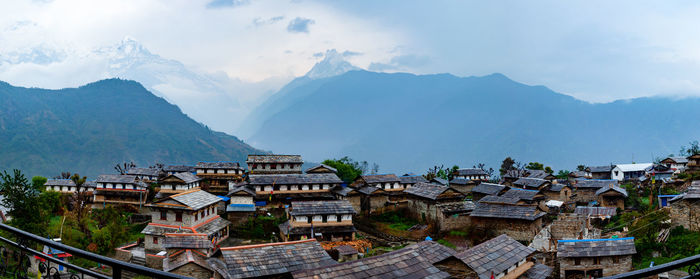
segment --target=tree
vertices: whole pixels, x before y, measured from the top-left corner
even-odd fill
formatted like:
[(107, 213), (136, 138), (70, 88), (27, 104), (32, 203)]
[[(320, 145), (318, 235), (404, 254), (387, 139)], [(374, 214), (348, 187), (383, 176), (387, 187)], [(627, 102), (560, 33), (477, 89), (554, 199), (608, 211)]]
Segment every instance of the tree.
[(116, 164), (114, 168), (116, 171), (123, 175), (127, 174), (128, 170), (137, 166), (132, 162), (126, 163), (128, 162), (125, 162), (121, 164)]
[(374, 174), (378, 174), (379, 172), (379, 165), (375, 163), (374, 164), (373, 162), (372, 167), (371, 173)]
[(22, 230), (36, 234), (41, 234), (48, 224), (49, 219), (40, 204), (39, 199), (39, 192), (29, 182), (23, 174), (19, 170), (15, 169), (12, 175), (4, 171), (0, 176), (2, 180), (1, 188), (3, 193), (2, 205), (8, 209), (8, 214), (12, 217), (11, 224)]
[(44, 191), (45, 187), (44, 186), (47, 181), (47, 178), (45, 177), (39, 176), (36, 176), (32, 177), (32, 185), (35, 190), (40, 191)]
[(524, 168), (532, 170), (544, 170), (544, 165), (542, 163), (536, 162), (531, 162)]
[(516, 162), (510, 157), (508, 157), (504, 159), (499, 170), (499, 171), (502, 177), (503, 176), (510, 170), (512, 170)]
[(88, 192), (81, 189), (87, 178), (85, 176), (81, 177), (76, 172), (70, 179), (75, 183), (77, 191), (73, 193), (69, 200), (70, 213), (75, 219), (79, 229), (83, 234), (89, 235), (90, 233), (88, 221), (90, 210), (90, 204), (89, 202), (90, 196)]
[(323, 161), (322, 164), (335, 168), (338, 172), (338, 175), (340, 179), (347, 183), (354, 181), (357, 177), (366, 172), (367, 162), (365, 161), (361, 163), (355, 161), (346, 156), (340, 159), (328, 159)]
[(681, 156), (691, 156), (696, 154), (700, 154), (700, 144), (697, 140), (695, 141), (690, 142), (688, 147), (682, 146), (679, 152)]
[(586, 167), (585, 165), (578, 165), (577, 168), (578, 171), (585, 171)]
[(478, 163), (477, 165), (473, 166), (473, 168), (477, 168), (482, 170), (483, 171), (491, 178), (492, 178), (494, 172), (495, 172), (493, 168), (490, 168), (486, 169), (486, 165), (483, 163)]
[(454, 175), (459, 168), (456, 164), (451, 168), (446, 168), (442, 165), (438, 166), (437, 165), (427, 170), (427, 174), (423, 175), (423, 177), (430, 181), (431, 180), (435, 178), (445, 179), (446, 180), (451, 181), (454, 177)]
[(554, 173), (553, 169), (551, 167), (547, 166), (544, 168), (544, 170), (545, 172), (549, 174), (550, 174)]
[(559, 179), (568, 179), (568, 177), (570, 173), (568, 170), (561, 170), (557, 173), (556, 178)]

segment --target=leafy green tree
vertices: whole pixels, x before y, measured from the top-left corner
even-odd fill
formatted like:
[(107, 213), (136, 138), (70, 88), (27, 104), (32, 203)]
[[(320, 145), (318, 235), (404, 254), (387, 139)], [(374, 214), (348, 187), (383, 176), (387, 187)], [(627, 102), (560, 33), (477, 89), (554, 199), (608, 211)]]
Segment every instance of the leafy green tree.
[(38, 197), (39, 203), (39, 208), (44, 211), (48, 214), (53, 215), (61, 215), (63, 212), (63, 208), (62, 195), (60, 192), (52, 191), (46, 191), (40, 193)]
[[(338, 175), (343, 182), (349, 183), (355, 180), (359, 176), (366, 172), (367, 168), (367, 162), (358, 162), (346, 156), (340, 159), (328, 159), (323, 161), (322, 164), (327, 165), (334, 168), (338, 171)], [(376, 168), (378, 171), (378, 166)]]
[(43, 191), (45, 190), (45, 186), (44, 186), (47, 181), (47, 178), (45, 177), (39, 176), (35, 176), (33, 177), (32, 178), (32, 184), (33, 188), (39, 191)]
[(577, 168), (578, 171), (585, 171), (586, 167), (585, 165), (578, 165)]
[(536, 162), (531, 162), (524, 168), (532, 170), (544, 170), (544, 165), (542, 163)]
[(700, 144), (697, 140), (695, 141), (690, 142), (688, 147), (684, 146), (681, 146), (679, 153), (683, 156), (691, 156), (696, 154), (700, 154)]
[(508, 157), (504, 159), (499, 170), (501, 176), (504, 176), (508, 171), (513, 169), (516, 162), (510, 157)]
[(3, 194), (2, 205), (8, 209), (8, 214), (12, 216), (11, 225), (15, 226), (20, 229), (35, 234), (41, 234), (48, 224), (48, 217), (41, 206), (39, 198), (39, 192), (32, 186), (24, 175), (20, 171), (15, 169), (11, 175), (5, 171), (0, 175), (2, 182), (1, 187)]
[(568, 170), (561, 170), (557, 173), (556, 178), (559, 179), (567, 179), (570, 173)]
[(551, 167), (547, 166), (544, 168), (544, 170), (545, 172), (550, 174), (554, 173), (554, 171)]

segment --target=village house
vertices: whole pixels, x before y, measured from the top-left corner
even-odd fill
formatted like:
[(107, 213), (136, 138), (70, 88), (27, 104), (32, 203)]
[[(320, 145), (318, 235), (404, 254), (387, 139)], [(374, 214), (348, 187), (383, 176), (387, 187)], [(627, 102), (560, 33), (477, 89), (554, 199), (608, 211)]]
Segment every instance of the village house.
[(69, 179), (48, 179), (44, 185), (47, 191), (53, 191), (65, 193), (73, 193), (77, 191), (84, 192), (89, 192), (94, 190), (95, 186), (94, 184), (85, 183), (78, 188), (73, 180)]
[(700, 154), (695, 154), (687, 157), (688, 162), (686, 166), (686, 171), (693, 172), (700, 171)]
[(93, 207), (104, 207), (109, 204), (114, 205), (132, 205), (140, 208), (145, 203), (147, 196), (147, 188), (146, 184), (140, 181), (136, 176), (128, 175), (100, 175), (96, 180), (95, 189), (93, 192)]
[(321, 279), (342, 278), (346, 279), (379, 278), (387, 279), (400, 278), (429, 278), (433, 279), (450, 278), (471, 278), (474, 273), (467, 265), (455, 256), (455, 251), (438, 243), (431, 241), (425, 241), (409, 245), (401, 249), (375, 256), (337, 264), (325, 267), (321, 267), (294, 272), (293, 279)]
[(352, 205), (356, 212), (361, 213), (362, 211), (362, 204), (363, 194), (358, 191), (357, 189), (350, 187), (337, 186), (330, 191), (334, 194), (336, 200), (347, 200)]
[(493, 195), (497, 196), (503, 193), (509, 189), (509, 187), (504, 185), (499, 184), (485, 183), (481, 183), (474, 187), (471, 192), (473, 201), (478, 201), (486, 196)]
[(179, 165), (167, 165), (162, 168), (162, 170), (165, 174), (166, 175), (172, 175), (176, 173), (188, 172), (191, 173), (196, 173), (196, 171), (195, 166)]
[(653, 165), (652, 163), (636, 163), (634, 164), (621, 164), (615, 165), (611, 172), (611, 179), (622, 181), (626, 181), (631, 180), (638, 179), (645, 176), (647, 169)]
[[(553, 270), (547, 266), (528, 260), (536, 250), (526, 246), (504, 234), (491, 239), (462, 252), (456, 254), (456, 256), (470, 267), (474, 271), (475, 275), (468, 278), (488, 279), (493, 278), (497, 279), (506, 278), (538, 278), (542, 279), (548, 277)], [(531, 270), (531, 274), (526, 274)]]
[(530, 178), (534, 178), (547, 180), (551, 181), (556, 179), (556, 176), (543, 170), (529, 170), (528, 168), (527, 172), (527, 176), (526, 177)]
[(601, 230), (592, 227), (587, 217), (575, 214), (560, 213), (552, 223), (543, 229), (533, 239), (529, 247), (531, 247), (541, 252), (556, 252), (557, 248), (558, 240), (573, 239), (587, 239), (600, 238)]
[(166, 176), (159, 182), (159, 186), (160, 190), (156, 196), (156, 198), (164, 198), (171, 195), (184, 192), (190, 190), (195, 189), (199, 189), (200, 185), (201, 178), (191, 173), (187, 172), (182, 172)]
[(406, 189), (416, 184), (417, 183), (427, 183), (428, 181), (421, 175), (404, 175), (398, 177), (401, 188)]
[(244, 186), (239, 186), (231, 190), (227, 195), (229, 198), (229, 202), (226, 207), (227, 219), (234, 225), (239, 225), (248, 221), (248, 218), (253, 216), (256, 211), (254, 199), (256, 195), (254, 191), (248, 187)]
[(303, 162), (301, 156), (302, 155), (248, 155), (246, 162), (251, 174), (301, 174)]
[(632, 270), (632, 257), (636, 252), (633, 236), (625, 238), (601, 239), (559, 240), (557, 246), (557, 258), (559, 263), (560, 273), (560, 278), (564, 279), (569, 278), (598, 278), (628, 272)]
[(334, 199), (334, 194), (330, 190), (344, 182), (334, 173), (305, 173), (303, 174), (275, 174), (257, 175), (251, 174), (243, 185), (256, 192), (255, 200), (264, 205), (269, 204), (274, 207), (278, 207), (283, 204), (288, 204), (292, 200), (329, 200)]
[(456, 170), (454, 174), (453, 173), (454, 178), (459, 178), (469, 180), (471, 180), (488, 181), (490, 178), (488, 174), (483, 170), (478, 168), (463, 168), (465, 169), (460, 169)]
[[(398, 205), (405, 202), (404, 186), (396, 175), (392, 174), (378, 174), (376, 175), (363, 175), (358, 177), (350, 186), (359, 190), (368, 186), (378, 188), (382, 190), (382, 197), (380, 197), (375, 194), (374, 200), (379, 203), (370, 206), (370, 211), (384, 207), (379, 205), (384, 197), (384, 206), (391, 204)], [(365, 189), (360, 192), (374, 192), (369, 189)]]
[(573, 201), (579, 204), (587, 204), (593, 201), (597, 201), (596, 192), (600, 189), (607, 186), (618, 186), (618, 180), (588, 179), (578, 179), (573, 181), (574, 193), (575, 195), (571, 197)]
[(586, 169), (591, 173), (591, 178), (594, 179), (603, 179), (607, 180), (612, 179), (612, 171), (614, 167), (614, 165), (607, 165), (603, 166), (591, 166)]
[(597, 200), (600, 205), (604, 207), (615, 207), (624, 210), (625, 206), (624, 202), (628, 195), (627, 191), (619, 186), (611, 185), (607, 185), (597, 190), (595, 194), (597, 196)]
[(354, 240), (356, 230), (352, 222), (352, 218), (356, 213), (352, 206), (348, 201), (342, 200), (336, 201), (314, 201), (292, 202), (289, 211), (289, 220), (279, 226), (283, 241), (306, 239), (307, 238), (314, 238), (325, 241), (347, 241)]
[(551, 185), (551, 181), (539, 178), (522, 177), (511, 183), (513, 184), (510, 186), (513, 188), (518, 188), (536, 190), (540, 190), (545, 188)]
[(700, 181), (693, 181), (686, 191), (670, 200), (670, 216), (674, 226), (682, 226), (689, 230), (696, 231), (700, 231)]
[(675, 173), (679, 173), (685, 170), (687, 166), (689, 160), (685, 157), (668, 157), (660, 161), (660, 164), (662, 164), (669, 168), (671, 168), (674, 172)]
[[(414, 219), (419, 220), (435, 225), (438, 231), (444, 231), (463, 227), (469, 224), (469, 214), (464, 214), (461, 215), (453, 213), (455, 209), (462, 207), (463, 209), (465, 195), (458, 191), (452, 188), (423, 182), (424, 183), (418, 183), (404, 191), (407, 195), (408, 204), (407, 208), (409, 213)], [(442, 211), (444, 208), (452, 211), (447, 213)], [(446, 205), (456, 205), (457, 208)]]
[(198, 162), (195, 168), (196, 175), (201, 178), (200, 185), (203, 190), (219, 195), (226, 195), (229, 191), (229, 183), (240, 182), (246, 171), (236, 162)]
[(565, 202), (569, 202), (570, 198), (573, 193), (572, 189), (567, 185), (562, 183), (555, 183), (557, 184), (552, 184), (548, 187), (544, 188), (541, 192), (543, 193), (547, 200), (555, 200)]
[(494, 230), (497, 234), (505, 234), (517, 240), (526, 241), (531, 241), (534, 236), (542, 229), (543, 222), (542, 217), (546, 214), (539, 211), (536, 205), (521, 205), (513, 204), (513, 202), (517, 202), (517, 198), (511, 198), (497, 197), (493, 200), (489, 196), (483, 198), (477, 203), (475, 208), (471, 213), (471, 224), (475, 226)]
[[(480, 180), (473, 180), (462, 178), (454, 178), (447, 184), (451, 187), (456, 190), (464, 194), (467, 194), (471, 192), (473, 188), (477, 186), (480, 182)], [(443, 185), (443, 186), (447, 186), (448, 185)]]
[(538, 190), (532, 190), (516, 188), (512, 188), (507, 191), (500, 196), (503, 198), (509, 198), (516, 199), (520, 202), (517, 204), (523, 204), (534, 205), (538, 206), (539, 209), (544, 210), (548, 210), (544, 203), (545, 201), (545, 196)]
[(348, 200), (356, 211), (367, 217), (372, 214), (380, 214), (385, 210), (386, 210), (389, 203), (388, 194), (383, 189), (372, 186), (361, 186), (360, 188), (346, 187), (345, 189), (335, 192), (337, 196), (339, 196), (344, 200)]
[(305, 171), (305, 173), (332, 173), (337, 174), (337, 169), (334, 168), (323, 164), (320, 164), (320, 165), (313, 167), (310, 168)]
[[(214, 253), (215, 259), (222, 262), (228, 275), (222, 278), (291, 278), (291, 273), (309, 269), (324, 268), (337, 264), (314, 238), (307, 240), (261, 244), (231, 247), (222, 247)], [(214, 276), (218, 279), (222, 277)]]
[(582, 178), (585, 179), (592, 179), (592, 175), (590, 171), (590, 168), (586, 168), (583, 170), (577, 170), (569, 172), (569, 178), (572, 179)]
[(139, 180), (144, 182), (147, 183), (153, 183), (158, 182), (158, 180), (161, 176), (163, 173), (161, 169), (157, 168), (143, 168), (133, 167), (135, 168), (130, 168), (128, 169), (126, 174), (136, 176)]
[(191, 234), (206, 234), (207, 240), (218, 243), (228, 238), (230, 222), (222, 218), (216, 214), (217, 203), (222, 199), (218, 197), (199, 189), (195, 189), (181, 193), (172, 195), (148, 205), (151, 209), (151, 217), (152, 221), (143, 229), (145, 248), (148, 251), (163, 251), (163, 240), (166, 234), (182, 233)]
[(207, 239), (207, 234), (165, 234), (163, 246), (166, 252), (166, 256), (162, 261), (162, 268), (164, 271), (193, 278), (213, 278), (216, 271), (207, 260), (214, 250), (214, 246), (211, 240)]

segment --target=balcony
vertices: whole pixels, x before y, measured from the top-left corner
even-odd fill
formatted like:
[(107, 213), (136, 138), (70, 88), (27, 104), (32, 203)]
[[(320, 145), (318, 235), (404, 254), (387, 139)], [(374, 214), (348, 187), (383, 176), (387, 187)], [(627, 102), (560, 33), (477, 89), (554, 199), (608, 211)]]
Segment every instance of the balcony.
[[(183, 279), (187, 277), (120, 261), (65, 245), (18, 229), (4, 224), (0, 224), (0, 229), (4, 231), (5, 237), (0, 237), (0, 242), (3, 242), (0, 255), (0, 277), (7, 278), (34, 278), (38, 277), (30, 274), (31, 261), (35, 258), (44, 260), (38, 263), (38, 269), (44, 278), (69, 278), (73, 279), (88, 278), (122, 278), (124, 272), (129, 272), (153, 278), (174, 279)], [(45, 254), (33, 248), (46, 245), (53, 249), (62, 251), (71, 255), (92, 261), (108, 267), (107, 272), (100, 272), (80, 267)], [(59, 274), (59, 269), (67, 269), (68, 273)]]

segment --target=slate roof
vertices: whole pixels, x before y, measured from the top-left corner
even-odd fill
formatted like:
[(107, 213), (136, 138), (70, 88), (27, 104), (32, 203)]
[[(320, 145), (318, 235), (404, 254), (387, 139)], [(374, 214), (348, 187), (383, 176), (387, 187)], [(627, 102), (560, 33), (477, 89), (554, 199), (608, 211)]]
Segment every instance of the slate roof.
[[(324, 234), (328, 234), (349, 233), (356, 232), (356, 228), (352, 225), (345, 225), (341, 226), (315, 226), (313, 229), (314, 235), (319, 233)], [(278, 225), (281, 233), (287, 235), (304, 235), (308, 236), (311, 235), (311, 227), (298, 227), (300, 226), (295, 227), (291, 226), (288, 221)]]
[(546, 265), (542, 264), (536, 264), (517, 279), (543, 279), (548, 278), (551, 274), (553, 270), (552, 268)]
[(535, 178), (544, 179), (552, 174), (546, 172), (543, 170), (527, 170), (528, 174), (527, 177), (530, 178)]
[(526, 246), (506, 235), (503, 234), (473, 247), (456, 255), (460, 259), (464, 262), (477, 273), (480, 279), (490, 279), (491, 273), (498, 274), (506, 270), (535, 252), (535, 249)]
[(506, 197), (493, 195), (489, 195), (484, 197), (477, 202), (484, 203), (488, 203), (507, 204), (516, 204), (520, 199), (516, 197)]
[(76, 185), (75, 184), (73, 180), (69, 179), (47, 179), (46, 184), (45, 182), (44, 186), (67, 186), (71, 187)]
[(378, 191), (383, 191), (380, 188), (372, 186), (363, 186), (365, 187), (358, 188), (357, 191), (361, 193), (366, 195), (370, 195)]
[(530, 190), (514, 188), (511, 188), (500, 197), (509, 198), (516, 198), (520, 200), (529, 201), (533, 201), (538, 194), (540, 194), (541, 193), (537, 190)]
[(449, 182), (445, 179), (439, 178), (440, 177), (436, 177), (434, 178), (429, 182), (442, 185), (447, 185), (448, 183)]
[(550, 191), (555, 192), (559, 192), (565, 187), (569, 187), (565, 184), (561, 183), (556, 183), (558, 184), (551, 184), (551, 186), (546, 190)]
[(405, 193), (432, 200), (437, 200), (438, 196), (444, 193), (449, 190), (457, 191), (449, 187), (434, 184), (426, 183), (418, 183), (404, 190), (404, 194)]
[(233, 278), (248, 278), (286, 274), (301, 270), (328, 266), (336, 263), (325, 251), (315, 239), (307, 240), (253, 245), (221, 248), (220, 252), (226, 264), (229, 275)]
[(487, 174), (484, 170), (476, 168), (466, 168), (462, 169), (458, 169), (456, 172), (456, 175), (461, 176), (470, 176), (487, 175)]
[(188, 183), (186, 184), (192, 183), (203, 180), (190, 172), (179, 172), (181, 173), (176, 173), (172, 175), (184, 181), (184, 183)]
[(242, 191), (251, 196), (255, 196), (256, 194), (254, 190), (252, 189), (251, 189), (245, 185), (241, 185), (232, 189), (227, 195), (229, 197), (233, 196), (233, 195)]
[(353, 255), (358, 253), (358, 251), (356, 249), (349, 245), (342, 245), (335, 247), (334, 250), (338, 251), (339, 255)]
[(578, 188), (600, 188), (606, 186), (612, 185), (617, 186), (619, 181), (615, 180), (595, 179), (576, 179), (575, 187)]
[(335, 200), (333, 201), (297, 201), (299, 202), (292, 201), (291, 206), (290, 215), (294, 216), (305, 215), (333, 214), (357, 214), (348, 200)]
[(533, 188), (537, 188), (549, 182), (550, 181), (538, 178), (522, 177), (513, 182), (514, 186), (515, 185)]
[(686, 164), (688, 163), (688, 159), (685, 157), (669, 157), (661, 161), (664, 161), (669, 159), (673, 161), (678, 164)]
[(107, 174), (105, 175), (99, 175), (96, 180), (97, 183), (113, 183), (132, 184), (136, 184), (137, 182), (137, 177), (133, 175), (115, 175)]
[(440, 210), (442, 212), (445, 214), (449, 214), (464, 213), (471, 212), (476, 206), (474, 202), (470, 201), (462, 201), (460, 202), (446, 203), (438, 204), (437, 206)]
[(606, 192), (611, 191), (615, 191), (625, 196), (623, 197), (627, 197), (628, 195), (627, 191), (625, 189), (618, 186), (606, 186), (601, 188), (595, 192), (595, 195), (600, 195)]
[(675, 197), (670, 200), (671, 201), (684, 200), (691, 200), (700, 199), (700, 181), (693, 181), (686, 191)]
[(607, 166), (590, 166), (590, 172), (593, 173), (611, 172), (614, 167), (615, 166), (609, 165), (605, 165)]
[(163, 246), (166, 249), (180, 248), (199, 249), (213, 249), (214, 247), (212, 241), (208, 240), (204, 234), (199, 235), (195, 235), (187, 234), (186, 235), (180, 234), (166, 234), (164, 239)]
[(237, 162), (198, 162), (195, 168), (198, 169), (242, 169), (239, 163)]
[(332, 192), (341, 196), (346, 196), (351, 192), (357, 190), (351, 187), (344, 187), (339, 185), (339, 186), (334, 187), (332, 190)]
[(533, 221), (545, 215), (544, 213), (538, 211), (536, 205), (527, 205), (499, 204), (478, 201), (470, 216), (475, 217), (490, 218), (513, 219), (517, 219)]
[(308, 173), (317, 169), (325, 168), (333, 172), (333, 173), (337, 173), (337, 169), (334, 168), (330, 166), (324, 164), (320, 164), (320, 165), (313, 167), (309, 168), (304, 172)]
[(156, 168), (142, 168), (134, 167), (136, 168), (131, 168), (127, 170), (127, 174), (130, 175), (138, 175), (155, 176), (157, 177), (161, 172), (161, 170)]
[(574, 257), (591, 257), (610, 256), (631, 255), (636, 254), (636, 251), (633, 237), (626, 237), (628, 238), (606, 239), (594, 239), (572, 240), (559, 240), (557, 247), (557, 258)]
[(438, 269), (433, 264), (454, 255), (454, 251), (431, 241), (425, 241), (420, 243), (414, 244), (401, 249), (380, 255), (342, 263), (330, 266), (295, 272), (292, 274), (294, 278), (312, 278), (316, 279), (335, 278), (353, 279), (366, 278), (384, 278), (388, 279), (397, 278), (427, 278), (431, 279), (444, 278), (450, 278), (449, 274)]
[(334, 173), (305, 173), (303, 174), (282, 174), (260, 175), (250, 175), (248, 183), (250, 185), (272, 185), (273, 183), (276, 185), (290, 185), (313, 184), (339, 184), (344, 182)]
[[(170, 199), (174, 200), (188, 207), (187, 209), (192, 210), (198, 210), (218, 202), (222, 200), (222, 199), (205, 191), (198, 189), (194, 189), (196, 190), (191, 190), (181, 193), (170, 196), (163, 200), (157, 202), (152, 205), (154, 206), (163, 207), (168, 207), (166, 204), (165, 206), (161, 203)], [(179, 207), (175, 207), (178, 208), (183, 208)]]
[(168, 172), (193, 172), (195, 171), (195, 167), (194, 166), (180, 165), (169, 165), (164, 167), (163, 166), (163, 171)]
[(141, 233), (151, 235), (161, 235), (161, 236), (167, 233), (192, 233), (194, 232), (190, 229), (186, 228), (183, 227), (182, 229), (178, 228), (159, 226), (155, 224), (148, 224), (141, 232)]
[(480, 183), (480, 184), (474, 187), (471, 191), (474, 193), (479, 193), (489, 195), (496, 195), (506, 188), (507, 186), (499, 184), (487, 183)]
[(213, 234), (230, 225), (232, 223), (231, 222), (217, 215), (214, 219), (200, 226), (195, 228), (196, 232), (199, 233), (208, 235), (208, 236)]
[(617, 211), (618, 210), (614, 207), (593, 207), (581, 206), (577, 206), (573, 212), (577, 215), (588, 217), (589, 216), (615, 216)]
[(207, 262), (205, 257), (203, 257), (196, 253), (194, 253), (188, 249), (183, 252), (173, 256), (165, 258), (163, 262), (163, 270), (167, 272), (171, 272), (173, 270), (183, 266), (189, 263), (194, 263), (208, 270), (213, 270)]
[(428, 182), (423, 176), (419, 175), (412, 175), (410, 176), (402, 176), (398, 177), (401, 184), (413, 184), (423, 182)]
[(303, 163), (301, 155), (248, 155), (246, 162), (247, 164), (260, 163)]
[(476, 183), (471, 181), (473, 180), (462, 178), (454, 178), (448, 183), (451, 185), (467, 185), (471, 183)]
[(376, 175), (363, 175), (361, 176), (364, 181), (369, 184), (379, 183), (394, 182), (398, 182), (400, 181), (398, 177), (394, 174), (378, 174)]

